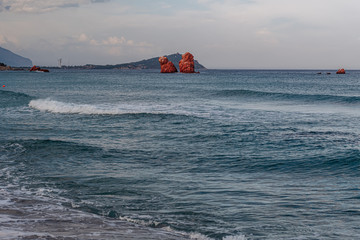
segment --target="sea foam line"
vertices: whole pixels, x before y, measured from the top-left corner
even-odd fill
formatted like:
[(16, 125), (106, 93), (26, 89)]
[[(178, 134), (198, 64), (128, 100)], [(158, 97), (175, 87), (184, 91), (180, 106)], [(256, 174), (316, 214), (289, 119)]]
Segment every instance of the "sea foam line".
[(48, 99), (41, 99), (31, 100), (28, 105), (32, 108), (37, 110), (55, 113), (70, 114), (107, 115), (135, 114), (164, 114), (187, 115), (192, 115), (188, 113), (190, 112), (175, 110), (170, 107), (158, 105), (158, 106), (143, 105), (119, 104), (120, 105), (112, 104), (98, 104), (100, 105), (82, 104), (70, 103), (58, 101), (47, 98)]
[(83, 104), (67, 103), (49, 99), (47, 98), (48, 99), (43, 99), (31, 100), (29, 104), (29, 107), (42, 111), (45, 111), (55, 113), (59, 113), (80, 114), (118, 114), (125, 113), (118, 109), (102, 107), (100, 106), (87, 104)]
[[(167, 227), (161, 227), (161, 229), (167, 232), (176, 234), (184, 236), (186, 239), (201, 240), (216, 240), (200, 233), (195, 232), (191, 232), (189, 233), (181, 231), (175, 230), (169, 226), (165, 226)], [(149, 227), (157, 227), (162, 223), (151, 220), (146, 220), (134, 219), (130, 217), (122, 216), (121, 215), (118, 219), (122, 221), (123, 221)], [(232, 235), (223, 237), (222, 240), (247, 240), (246, 236), (242, 234), (237, 234), (239, 235)]]

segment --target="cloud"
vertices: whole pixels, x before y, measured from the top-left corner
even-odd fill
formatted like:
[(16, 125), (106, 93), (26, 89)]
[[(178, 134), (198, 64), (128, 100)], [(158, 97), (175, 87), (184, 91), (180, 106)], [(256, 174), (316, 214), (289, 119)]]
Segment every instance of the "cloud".
[[(28, 57), (48, 65), (55, 56), (68, 56), (71, 64), (100, 63), (113, 63), (126, 62), (164, 54), (189, 51), (208, 67), (247, 68), (280, 68), (293, 67), (335, 66), (342, 55), (343, 64), (350, 63), (354, 65), (359, 54), (359, 33), (355, 30), (360, 19), (358, 12), (360, 1), (356, 0), (337, 1), (321, 0), (191, 0), (176, 1), (162, 0), (120, 0), (114, 1), (96, 0), (0, 0), (0, 43), (13, 50), (28, 49)], [(49, 45), (44, 44), (41, 39), (45, 40)], [(15, 37), (19, 43), (13, 42)], [(219, 62), (218, 58), (225, 59)]]
[[(156, 48), (148, 42), (131, 40), (126, 38), (123, 36), (120, 37), (116, 36), (111, 36), (103, 38), (94, 38), (83, 33), (70, 39), (64, 45), (68, 49), (72, 49), (76, 51), (88, 54), (92, 54), (94, 56), (98, 56), (99, 58), (108, 59), (107, 62), (104, 62), (99, 59), (89, 57), (88, 60), (97, 63), (109, 63), (110, 59), (114, 62), (117, 63), (121, 62), (119, 58), (123, 58), (128, 59), (135, 60), (145, 55), (153, 55)], [(128, 60), (122, 60), (125, 61), (130, 61)]]
[(256, 34), (257, 38), (261, 40), (262, 42), (267, 43), (274, 45), (279, 43), (279, 41), (274, 33), (265, 28), (263, 28), (256, 31)]
[(4, 36), (0, 35), (0, 45), (3, 45), (7, 43), (7, 40)]
[(129, 41), (129, 43), (133, 43), (133, 41), (131, 40), (127, 41), (124, 37), (119, 38), (117, 37), (110, 37), (107, 39), (102, 41), (103, 44), (106, 45), (120, 45), (127, 44)]
[(152, 47), (152, 44), (144, 42), (137, 42), (133, 40), (128, 40), (124, 37), (111, 36), (104, 39), (95, 39), (90, 37), (83, 33), (78, 36), (74, 38), (81, 43), (86, 43), (95, 46), (102, 46), (104, 47), (109, 46), (113, 47), (118, 46), (118, 47), (122, 46), (133, 47)]
[(80, 42), (88, 42), (89, 40), (89, 39), (86, 34), (84, 34), (82, 33), (81, 35), (77, 37), (77, 40)]
[(5, 36), (0, 34), (0, 45), (13, 44), (17, 44), (18, 42), (18, 41), (15, 37), (9, 36)]
[(74, 8), (78, 7), (83, 4), (100, 3), (108, 2), (108, 0), (58, 0), (54, 1), (44, 0), (0, 0), (0, 12), (5, 11), (17, 13), (42, 13), (54, 11), (59, 9), (68, 8)]

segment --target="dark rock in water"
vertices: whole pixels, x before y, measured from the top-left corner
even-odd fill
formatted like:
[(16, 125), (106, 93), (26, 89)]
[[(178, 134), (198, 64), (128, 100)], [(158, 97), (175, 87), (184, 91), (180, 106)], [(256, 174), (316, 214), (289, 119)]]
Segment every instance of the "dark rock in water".
[(30, 72), (33, 71), (50, 72), (49, 71), (48, 69), (41, 69), (41, 68), (34, 65), (30, 70)]
[(316, 74), (320, 74), (319, 75), (323, 73), (319, 72)]
[(167, 57), (161, 57), (160, 56), (159, 61), (161, 68), (161, 73), (173, 73), (177, 72), (177, 70), (173, 63), (170, 61), (169, 61)]
[(345, 74), (346, 73), (344, 69), (342, 69), (344, 68), (340, 69), (335, 73), (338, 74)]
[(195, 69), (194, 58), (192, 54), (188, 52), (182, 55), (182, 59), (179, 63), (179, 68), (181, 73), (195, 73)]
[(0, 62), (1, 62), (9, 66), (16, 67), (28, 67), (32, 65), (32, 61), (29, 59), (16, 54), (6, 49), (0, 47)]

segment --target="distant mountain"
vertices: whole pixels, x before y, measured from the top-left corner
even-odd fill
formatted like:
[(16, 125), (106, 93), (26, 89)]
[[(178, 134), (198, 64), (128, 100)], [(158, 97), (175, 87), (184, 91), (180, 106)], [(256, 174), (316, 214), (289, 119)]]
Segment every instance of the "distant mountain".
[(12, 67), (27, 67), (32, 66), (32, 61), (29, 59), (16, 54), (4, 48), (0, 47), (0, 62)]
[[(155, 57), (153, 58), (139, 61), (135, 62), (121, 64), (111, 65), (93, 65), (89, 64), (81, 67), (84, 67), (82, 68), (95, 69), (159, 69), (160, 71), (159, 57)], [(177, 69), (179, 69), (179, 62), (182, 58), (182, 56), (179, 52), (175, 54), (167, 55), (166, 56), (169, 60), (169, 61), (173, 62)], [(196, 59), (195, 62), (195, 70), (207, 69), (202, 65), (201, 65)]]

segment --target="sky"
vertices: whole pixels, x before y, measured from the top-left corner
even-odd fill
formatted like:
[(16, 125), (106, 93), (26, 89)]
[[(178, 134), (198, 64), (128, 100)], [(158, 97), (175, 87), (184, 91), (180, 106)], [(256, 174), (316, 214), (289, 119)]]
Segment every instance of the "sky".
[(107, 64), (125, 63), (169, 54), (191, 52), (197, 60), (208, 68), (223, 69), (360, 69), (360, 33), (359, 29), (360, 17), (360, 0), (180, 0), (24, 0), (0, 0), (0, 46), (30, 59), (37, 65), (46, 66), (56, 66), (60, 57), (64, 65)]

